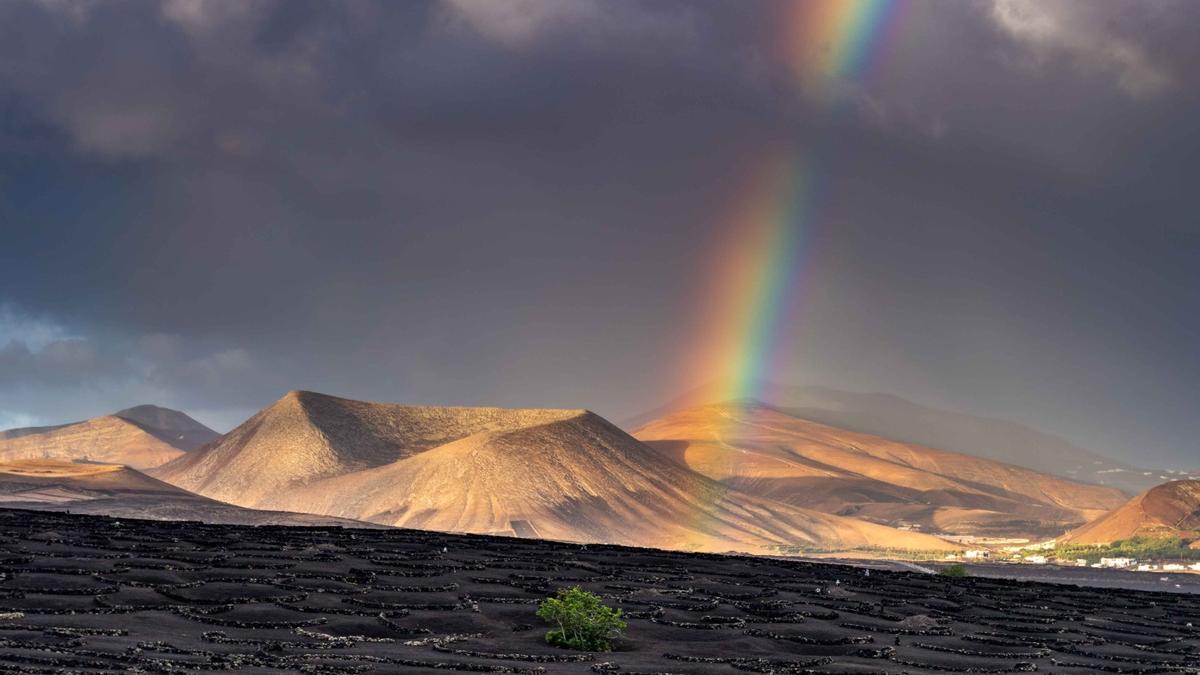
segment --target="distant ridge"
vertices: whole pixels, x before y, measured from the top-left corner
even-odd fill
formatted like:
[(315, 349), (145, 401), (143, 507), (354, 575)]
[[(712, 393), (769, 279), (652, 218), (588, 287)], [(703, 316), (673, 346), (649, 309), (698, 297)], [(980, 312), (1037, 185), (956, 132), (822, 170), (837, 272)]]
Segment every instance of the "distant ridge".
[[(875, 435), (897, 441), (966, 454), (1025, 467), (1036, 471), (1087, 483), (1114, 487), (1133, 495), (1165, 480), (1159, 472), (1133, 466), (1076, 445), (1060, 437), (1010, 421), (950, 411), (919, 404), (891, 394), (850, 392), (822, 386), (794, 386), (763, 382), (759, 388), (761, 401), (801, 418), (847, 430)], [(694, 390), (665, 405), (626, 421), (625, 428), (637, 429), (655, 419), (695, 406), (726, 402), (726, 387), (716, 383)]]
[(115, 412), (114, 416), (133, 422), (172, 445), (185, 451), (189, 451), (217, 438), (221, 435), (182, 412), (154, 405), (145, 404)]
[(1069, 533), (1060, 541), (1083, 544), (1108, 544), (1133, 537), (1178, 537), (1189, 540), (1200, 540), (1200, 480), (1183, 480), (1165, 483), (1136, 496), (1112, 512)]
[(590, 411), (412, 406), (357, 401), (295, 390), (267, 407), (222, 438), (152, 471), (153, 476), (188, 490), (248, 507), (304, 511), (400, 526), (449, 531), (500, 534), (690, 550), (768, 552), (779, 546), (841, 549), (890, 546), (909, 549), (944, 550), (956, 547), (936, 538), (795, 507), (746, 494), (677, 465)]
[(218, 437), (218, 433), (208, 428), (181, 412), (150, 405), (144, 405), (84, 421), (60, 425), (12, 429), (0, 432), (0, 461), (35, 459), (79, 460), (127, 465), (139, 470), (157, 466)]
[(757, 401), (738, 402), (691, 407), (651, 422), (633, 432), (635, 436), (681, 464), (745, 492), (795, 505), (892, 525), (918, 526), (924, 531), (983, 536), (1053, 536), (1103, 514), (1123, 502), (1124, 496), (1116, 489), (1080, 483), (1009, 464), (851, 431), (801, 418)]

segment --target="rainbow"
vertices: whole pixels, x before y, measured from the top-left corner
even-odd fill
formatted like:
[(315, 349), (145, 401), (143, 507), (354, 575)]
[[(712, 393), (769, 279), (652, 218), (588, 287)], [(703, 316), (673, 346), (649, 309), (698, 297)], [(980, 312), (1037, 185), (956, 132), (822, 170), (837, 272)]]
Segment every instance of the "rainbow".
[[(699, 352), (686, 358), (684, 378), (720, 378), (716, 401), (760, 398), (762, 385), (775, 373), (786, 370), (792, 320), (803, 301), (806, 244), (830, 219), (830, 194), (837, 186), (832, 165), (838, 150), (838, 139), (825, 137), (807, 147), (772, 148), (752, 161), (728, 211), (722, 216), (724, 234), (717, 243), (710, 290), (703, 294)], [(871, 78), (902, 17), (905, 0), (787, 0), (778, 35), (770, 47), (771, 55), (793, 73), (802, 96), (815, 108), (835, 112), (850, 98), (845, 94)]]
[(830, 90), (850, 82), (867, 80), (877, 67), (891, 37), (895, 35), (903, 13), (904, 0), (789, 0), (787, 15), (781, 23), (780, 39), (776, 42), (776, 53), (794, 69), (802, 87), (812, 94), (829, 96)]

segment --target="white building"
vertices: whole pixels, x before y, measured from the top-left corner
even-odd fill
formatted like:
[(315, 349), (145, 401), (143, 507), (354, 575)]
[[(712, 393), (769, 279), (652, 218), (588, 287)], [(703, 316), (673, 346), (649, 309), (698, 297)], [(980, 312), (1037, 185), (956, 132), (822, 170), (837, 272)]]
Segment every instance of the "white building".
[(1043, 555), (1027, 555), (1024, 559), (1026, 563), (1039, 564), (1046, 564), (1048, 561), (1047, 557)]
[(1168, 563), (1162, 565), (1162, 571), (1183, 571), (1187, 569), (1184, 565), (1176, 563)]
[(985, 559), (990, 558), (991, 554), (989, 550), (969, 550), (964, 553), (966, 559)]
[(1135, 566), (1138, 560), (1130, 558), (1117, 557), (1115, 558), (1101, 558), (1099, 565), (1100, 567), (1111, 568), (1127, 568)]

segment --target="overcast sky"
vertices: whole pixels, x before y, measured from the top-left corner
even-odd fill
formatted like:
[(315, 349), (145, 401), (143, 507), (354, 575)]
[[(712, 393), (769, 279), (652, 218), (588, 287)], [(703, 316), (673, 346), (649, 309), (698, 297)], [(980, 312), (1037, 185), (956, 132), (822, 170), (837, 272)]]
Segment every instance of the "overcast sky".
[(712, 254), (746, 165), (773, 149), (837, 137), (834, 219), (806, 237), (804, 288), (796, 290), (790, 365), (776, 380), (896, 394), (924, 403), (1017, 420), (1140, 464), (1200, 467), (1200, 20), (1195, 0), (909, 0), (873, 78), (848, 84), (836, 114), (815, 107), (775, 47), (781, 6), (776, 3), (570, 0), (400, 2), (15, 0), (0, 3), (0, 427), (64, 422), (147, 402), (182, 408), (223, 432), (293, 387), (394, 402), (588, 407), (617, 421), (654, 407), (715, 373), (677, 374), (680, 356), (700, 338), (696, 307), (716, 270)]

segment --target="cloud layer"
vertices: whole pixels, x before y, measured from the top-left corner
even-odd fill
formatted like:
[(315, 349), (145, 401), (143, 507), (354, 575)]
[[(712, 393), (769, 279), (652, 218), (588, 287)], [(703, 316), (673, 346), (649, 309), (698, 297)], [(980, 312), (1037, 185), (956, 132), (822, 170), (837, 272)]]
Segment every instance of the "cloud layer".
[(415, 403), (584, 406), (618, 418), (651, 408), (683, 387), (674, 365), (701, 332), (702, 298), (746, 170), (767, 152), (839, 138), (830, 174), (836, 216), (809, 236), (807, 287), (797, 294), (795, 368), (779, 378), (898, 393), (921, 400), (1020, 419), (1115, 453), (1149, 452), (1167, 462), (1191, 456), (1198, 427), (1187, 404), (1198, 372), (1197, 227), (1189, 177), (1200, 173), (1198, 10), (1188, 1), (909, 1), (875, 78), (841, 84), (849, 103), (832, 108), (816, 103), (777, 50), (784, 3), (556, 0), (326, 3), (303, 0), (72, 2), (0, 3), (0, 388), (0, 413), (12, 419), (58, 422), (148, 401), (187, 408), (224, 427), (292, 387)]

